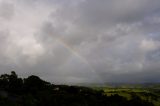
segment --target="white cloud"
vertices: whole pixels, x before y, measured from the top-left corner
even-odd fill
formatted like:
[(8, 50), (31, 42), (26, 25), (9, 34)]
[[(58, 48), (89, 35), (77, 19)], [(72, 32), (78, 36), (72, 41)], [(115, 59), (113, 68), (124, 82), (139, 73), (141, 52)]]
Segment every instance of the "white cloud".
[(140, 47), (145, 51), (151, 51), (157, 49), (157, 45), (156, 45), (155, 41), (151, 40), (153, 39), (148, 40), (144, 39), (145, 40), (142, 40)]

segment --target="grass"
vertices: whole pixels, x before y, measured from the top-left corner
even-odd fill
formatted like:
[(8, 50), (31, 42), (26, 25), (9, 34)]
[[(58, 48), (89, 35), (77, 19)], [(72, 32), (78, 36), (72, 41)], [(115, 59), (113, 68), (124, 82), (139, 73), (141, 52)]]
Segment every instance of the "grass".
[(136, 87), (123, 86), (119, 87), (111, 87), (105, 86), (107, 87), (96, 87), (93, 89), (102, 90), (103, 90), (105, 94), (105, 95), (109, 96), (117, 94), (124, 97), (128, 99), (128, 100), (132, 98), (132, 95), (135, 95), (139, 97), (144, 100), (147, 100), (151, 102), (156, 106), (160, 106), (160, 89), (159, 85), (157, 88), (157, 86), (145, 87), (140, 86)]

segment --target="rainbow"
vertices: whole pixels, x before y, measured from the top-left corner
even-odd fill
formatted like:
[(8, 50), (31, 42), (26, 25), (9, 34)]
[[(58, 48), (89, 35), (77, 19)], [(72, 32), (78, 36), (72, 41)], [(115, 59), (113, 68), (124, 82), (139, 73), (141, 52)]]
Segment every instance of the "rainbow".
[(82, 56), (71, 46), (63, 39), (59, 38), (56, 38), (56, 42), (60, 43), (62, 46), (68, 50), (75, 56), (79, 59), (90, 68), (88, 69), (91, 69), (92, 73), (94, 73), (96, 76), (97, 81), (100, 83), (104, 84), (104, 82), (97, 72), (95, 70), (86, 59)]

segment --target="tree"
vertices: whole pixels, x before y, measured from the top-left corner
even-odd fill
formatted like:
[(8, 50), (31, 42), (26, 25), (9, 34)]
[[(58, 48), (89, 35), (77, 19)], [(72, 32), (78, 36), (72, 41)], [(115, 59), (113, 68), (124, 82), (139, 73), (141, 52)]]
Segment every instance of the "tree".
[(29, 78), (24, 79), (24, 85), (26, 89), (27, 90), (36, 91), (44, 89), (46, 89), (48, 84), (50, 83), (47, 82), (42, 80), (37, 76), (33, 75), (31, 76), (27, 77)]

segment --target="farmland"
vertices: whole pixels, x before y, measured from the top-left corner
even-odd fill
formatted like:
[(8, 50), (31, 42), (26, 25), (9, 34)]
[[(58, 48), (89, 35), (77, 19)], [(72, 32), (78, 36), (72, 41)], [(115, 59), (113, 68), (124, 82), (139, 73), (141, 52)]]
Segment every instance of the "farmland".
[(145, 100), (151, 102), (156, 106), (160, 106), (160, 88), (159, 84), (136, 84), (132, 85), (127, 85), (111, 86), (95, 87), (93, 88), (99, 90), (103, 90), (105, 95), (110, 96), (115, 95), (117, 94), (126, 98), (129, 100), (135, 97), (142, 98), (140, 99)]

